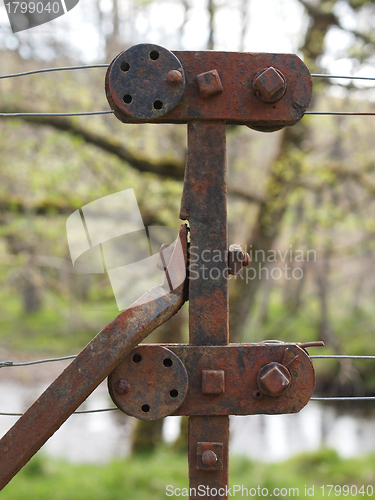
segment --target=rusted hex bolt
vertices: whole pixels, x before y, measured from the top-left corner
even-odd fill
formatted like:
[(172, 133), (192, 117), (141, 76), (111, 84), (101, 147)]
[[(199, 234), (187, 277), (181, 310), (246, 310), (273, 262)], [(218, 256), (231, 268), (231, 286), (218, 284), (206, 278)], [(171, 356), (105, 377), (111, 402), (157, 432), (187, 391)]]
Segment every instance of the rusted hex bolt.
[(248, 266), (250, 263), (250, 255), (242, 250), (241, 245), (237, 244), (233, 244), (229, 246), (228, 259), (228, 271), (230, 275), (235, 275), (239, 274), (242, 268)]
[(264, 394), (273, 397), (277, 397), (282, 395), (289, 389), (291, 381), (291, 377), (290, 373), (287, 368), (279, 363), (276, 362), (272, 362), (262, 367), (258, 374), (257, 380), (260, 391)]
[(167, 75), (167, 82), (172, 85), (177, 85), (181, 83), (183, 78), (181, 72), (177, 70), (170, 70)]
[(210, 467), (214, 466), (217, 463), (218, 459), (218, 458), (215, 452), (211, 450), (207, 450), (203, 452), (202, 457), (202, 462), (205, 466)]
[(120, 395), (125, 395), (130, 389), (130, 385), (126, 380), (122, 379), (119, 379), (115, 385), (115, 388), (116, 392)]
[(285, 93), (286, 89), (286, 83), (284, 75), (278, 70), (272, 67), (267, 67), (269, 68), (264, 69), (257, 73), (252, 83), (253, 92), (260, 100), (266, 103), (272, 103), (277, 101), (281, 99)]

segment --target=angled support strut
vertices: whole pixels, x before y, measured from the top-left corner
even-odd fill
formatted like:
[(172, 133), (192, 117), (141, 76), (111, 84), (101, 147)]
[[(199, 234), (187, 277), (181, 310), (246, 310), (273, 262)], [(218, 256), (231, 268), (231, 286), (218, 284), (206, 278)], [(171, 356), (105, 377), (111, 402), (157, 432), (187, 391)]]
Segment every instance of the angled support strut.
[[(169, 291), (167, 278), (161, 286), (150, 290), (130, 307), (119, 315), (110, 323), (90, 342), (61, 374), (32, 405), (0, 441), (0, 490), (4, 487), (82, 403), (132, 349), (155, 329), (175, 314), (185, 302), (185, 280), (187, 248), (187, 226), (181, 226), (179, 238), (181, 246), (177, 242), (168, 267), (169, 277), (173, 276), (180, 284), (175, 290)], [(185, 257), (181, 262), (181, 248)]]

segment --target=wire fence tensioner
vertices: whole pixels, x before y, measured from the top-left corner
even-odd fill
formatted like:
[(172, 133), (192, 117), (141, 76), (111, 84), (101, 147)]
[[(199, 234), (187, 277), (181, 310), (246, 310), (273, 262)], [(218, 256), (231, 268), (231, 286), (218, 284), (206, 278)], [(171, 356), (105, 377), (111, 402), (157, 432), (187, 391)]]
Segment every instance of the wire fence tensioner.
[[(117, 118), (126, 123), (188, 123), (188, 151), (180, 218), (190, 224), (182, 224), (176, 246), (159, 252), (166, 277), (163, 284), (152, 289), (116, 318), (95, 337), (16, 423), (0, 441), (0, 485), (2, 489), (100, 383), (107, 377), (110, 395), (118, 408), (130, 415), (143, 419), (156, 419), (171, 415), (189, 415), (189, 443), (188, 452), (190, 488), (206, 485), (218, 494), (199, 498), (227, 498), (224, 492), (228, 483), (229, 415), (298, 413), (307, 403), (313, 392), (315, 379), (313, 366), (303, 344), (266, 343), (250, 344), (229, 344), (228, 311), (228, 274), (238, 274), (248, 257), (237, 245), (228, 248), (226, 194), (226, 124), (246, 125), (260, 131), (274, 131), (299, 122), (308, 107), (312, 92), (312, 78), (304, 63), (294, 54), (236, 53), (205, 51), (187, 51), (171, 52), (157, 45), (139, 44), (119, 54), (108, 68), (105, 86), (108, 100)], [(156, 328), (176, 313), (186, 300), (189, 300), (189, 345), (137, 345)], [(189, 266), (189, 248), (194, 250), (194, 274)], [(206, 257), (215, 251), (227, 257), (218, 261)]]

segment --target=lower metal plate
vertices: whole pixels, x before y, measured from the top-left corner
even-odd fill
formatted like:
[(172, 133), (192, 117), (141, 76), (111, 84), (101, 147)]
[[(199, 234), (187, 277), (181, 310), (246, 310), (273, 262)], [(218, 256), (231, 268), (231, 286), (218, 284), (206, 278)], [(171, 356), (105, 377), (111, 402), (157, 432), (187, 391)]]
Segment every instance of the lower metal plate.
[(140, 345), (132, 351), (108, 377), (108, 388), (113, 401), (125, 413), (143, 420), (156, 420), (172, 414), (179, 408), (185, 398), (188, 387), (188, 375), (184, 365), (176, 354), (167, 348), (156, 345)]
[[(313, 365), (306, 351), (295, 344), (230, 344), (226, 346), (193, 346), (177, 344), (164, 346), (148, 344), (137, 347), (115, 370), (109, 378), (109, 388), (113, 401), (124, 412), (142, 419), (152, 420), (169, 415), (240, 415), (263, 414), (284, 414), (298, 412), (307, 404), (314, 390), (315, 380)], [(165, 366), (166, 359), (168, 364), (173, 363), (169, 368)]]

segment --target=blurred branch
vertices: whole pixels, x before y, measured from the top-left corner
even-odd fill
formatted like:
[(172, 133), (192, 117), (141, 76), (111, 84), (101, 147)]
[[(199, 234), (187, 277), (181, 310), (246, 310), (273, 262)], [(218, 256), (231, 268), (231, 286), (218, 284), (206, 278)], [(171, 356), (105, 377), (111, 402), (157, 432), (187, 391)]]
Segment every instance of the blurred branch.
[[(4, 196), (0, 198), (0, 223), (6, 223), (8, 215), (30, 214), (43, 216), (70, 215), (81, 206), (76, 206), (74, 202), (70, 202), (70, 200), (65, 198), (48, 199), (40, 200), (38, 204), (35, 204), (31, 201), (10, 196), (6, 199)], [(165, 225), (165, 220), (157, 215), (157, 213), (150, 213), (144, 206), (140, 206), (143, 221), (146, 226), (155, 225)], [(103, 213), (99, 215), (103, 218)], [(82, 205), (86, 204), (83, 200)]]
[[(34, 116), (25, 116), (17, 118), (25, 122), (40, 126), (49, 126), (72, 135), (81, 137), (86, 143), (91, 144), (117, 157), (142, 173), (153, 173), (163, 178), (168, 178), (180, 181), (184, 179), (184, 162), (160, 161), (152, 161), (140, 155), (130, 151), (115, 138), (102, 136), (83, 127), (64, 117)], [(37, 213), (41, 215), (51, 211), (56, 211), (59, 213), (64, 213), (71, 210), (71, 205), (64, 206), (64, 202), (48, 201), (34, 209)], [(263, 197), (255, 193), (250, 193), (233, 188), (228, 188), (228, 194), (240, 198), (244, 201), (253, 204), (259, 204), (264, 201)], [(28, 210), (21, 200), (8, 199), (0, 201), (0, 208), (5, 209), (10, 207), (15, 211), (22, 213)], [(3, 111), (11, 113), (20, 112), (19, 108), (13, 107), (3, 107)]]
[(228, 195), (240, 198), (244, 201), (245, 201), (251, 204), (261, 204), (265, 202), (266, 198), (260, 194), (256, 193), (251, 193), (242, 191), (237, 188), (232, 187), (228, 187)]
[(207, 49), (210, 50), (214, 50), (215, 46), (215, 20), (216, 8), (215, 1), (213, 0), (208, 0), (207, 11), (208, 9), (209, 21), (209, 35), (207, 43)]
[(305, 8), (310, 17), (314, 18), (314, 20), (320, 19), (324, 19), (326, 23), (327, 22), (332, 25), (339, 25), (339, 19), (330, 11), (324, 11), (318, 8), (316, 4), (314, 5), (308, 1), (304, 0), (299, 0), (299, 1)]
[[(179, 180), (183, 179), (184, 171), (184, 165), (182, 162), (162, 161), (153, 161), (132, 152), (124, 146), (114, 137), (105, 137), (89, 130), (73, 122), (72, 120), (61, 117), (37, 116), (26, 116), (19, 118), (26, 122), (41, 126), (50, 126), (58, 130), (66, 132), (72, 135), (81, 137), (86, 143), (91, 144), (103, 150), (116, 156), (123, 161), (127, 162), (132, 167), (141, 172), (148, 172), (156, 174), (161, 177)], [(8, 108), (6, 105), (2, 112), (11, 113), (21, 112), (21, 110), (13, 106)], [(22, 112), (26, 112), (23, 108)], [(10, 119), (5, 117), (4, 119)]]

